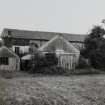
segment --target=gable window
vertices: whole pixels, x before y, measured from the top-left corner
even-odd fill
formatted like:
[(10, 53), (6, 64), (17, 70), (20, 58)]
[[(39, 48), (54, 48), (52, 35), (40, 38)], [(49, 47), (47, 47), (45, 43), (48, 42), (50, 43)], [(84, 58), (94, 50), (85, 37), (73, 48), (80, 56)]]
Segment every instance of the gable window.
[(9, 64), (9, 60), (8, 57), (0, 57), (0, 65), (8, 65)]

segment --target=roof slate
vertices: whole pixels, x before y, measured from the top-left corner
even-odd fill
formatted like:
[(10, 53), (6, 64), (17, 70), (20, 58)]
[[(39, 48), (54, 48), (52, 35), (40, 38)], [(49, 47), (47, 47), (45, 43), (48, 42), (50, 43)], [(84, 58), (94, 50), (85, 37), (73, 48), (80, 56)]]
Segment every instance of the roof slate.
[(63, 33), (51, 32), (37, 31), (31, 31), (23, 30), (11, 29), (5, 28), (2, 33), (1, 36), (3, 38), (7, 37), (18, 38), (31, 39), (35, 40), (36, 39), (49, 40), (56, 36), (57, 35), (61, 34), (63, 36), (69, 40), (70, 41), (77, 41), (84, 42), (84, 40), (86, 36), (87, 35), (73, 34)]

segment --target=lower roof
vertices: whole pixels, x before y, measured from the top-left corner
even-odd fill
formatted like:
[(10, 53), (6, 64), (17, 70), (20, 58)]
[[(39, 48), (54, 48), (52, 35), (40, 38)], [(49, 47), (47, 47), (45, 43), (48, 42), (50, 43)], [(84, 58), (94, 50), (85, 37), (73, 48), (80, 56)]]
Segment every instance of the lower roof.
[(0, 57), (14, 57), (19, 58), (17, 54), (15, 53), (10, 49), (3, 45), (3, 46), (0, 47)]

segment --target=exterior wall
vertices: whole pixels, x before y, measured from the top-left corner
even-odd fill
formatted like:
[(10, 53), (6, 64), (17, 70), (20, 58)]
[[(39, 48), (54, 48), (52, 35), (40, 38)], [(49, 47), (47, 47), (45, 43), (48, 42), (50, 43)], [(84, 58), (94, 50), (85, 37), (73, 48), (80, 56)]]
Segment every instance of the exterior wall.
[(83, 48), (84, 48), (84, 43), (82, 42), (71, 42), (72, 44), (73, 45), (79, 50)]
[[(20, 53), (25, 52), (27, 52), (27, 49), (29, 45), (30, 41), (34, 41), (34, 44), (35, 42), (38, 46), (39, 47), (40, 47), (46, 43), (47, 42), (49, 41), (47, 40), (38, 39), (40, 40), (36, 39), (37, 40), (28, 39), (24, 39), (12, 38), (8, 37), (10, 38), (5, 38), (3, 39), (5, 44), (6, 45), (10, 44), (8, 45), (12, 47), (9, 47), (13, 49), (13, 51), (15, 51), (14, 48), (15, 47), (17, 46), (21, 48), (19, 49), (23, 49), (20, 51)], [(83, 42), (71, 41), (70, 41), (76, 48), (80, 50), (80, 49), (84, 47), (84, 43)]]
[[(15, 47), (19, 47), (20, 51), (18, 52), (21, 54), (25, 53), (29, 53), (29, 44), (27, 45), (17, 45), (13, 44), (11, 48), (15, 53)], [(41, 41), (35, 40), (34, 43), (35, 43), (39, 46), (37, 47), (40, 47), (46, 43), (48, 41)], [(31, 41), (31, 40), (30, 39), (30, 41)]]
[(58, 64), (58, 66), (69, 69), (70, 70), (74, 69), (72, 70), (74, 70), (76, 66), (76, 58), (74, 54), (60, 54), (59, 57), (58, 61), (59, 59)]
[(19, 70), (20, 66), (19, 68), (20, 63), (19, 65), (20, 62), (19, 59), (13, 58), (9, 58), (9, 64), (7, 65), (0, 65), (0, 70)]
[(58, 66), (69, 69), (70, 70), (75, 70), (75, 68), (78, 64), (79, 57), (79, 53), (60, 53), (58, 56)]
[(46, 43), (47, 42), (49, 41), (41, 41), (40, 47)]
[(15, 47), (19, 47), (19, 52), (20, 54), (24, 53), (28, 53), (29, 51), (29, 46), (23, 46), (13, 45), (11, 49), (15, 52)]
[(48, 41), (42, 40), (29, 40), (31, 41), (29, 42), (34, 41), (34, 44), (35, 42), (38, 46), (39, 47), (40, 47), (46, 43)]

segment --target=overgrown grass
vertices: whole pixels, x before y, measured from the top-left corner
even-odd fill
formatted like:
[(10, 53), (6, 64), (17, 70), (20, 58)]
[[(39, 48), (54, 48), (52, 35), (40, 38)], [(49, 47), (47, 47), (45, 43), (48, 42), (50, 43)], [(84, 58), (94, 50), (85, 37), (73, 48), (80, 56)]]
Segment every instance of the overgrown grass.
[(6, 105), (5, 102), (4, 97), (5, 99), (5, 93), (6, 95), (5, 89), (6, 85), (4, 81), (0, 79), (0, 105)]
[[(49, 68), (45, 67), (47, 68), (38, 69), (35, 71), (34, 69), (34, 72), (29, 72), (32, 74), (38, 74), (47, 75), (45, 74), (50, 75), (62, 75), (66, 76), (73, 75), (83, 75), (96, 74), (105, 74), (105, 72), (103, 72), (100, 70), (95, 69), (90, 67), (84, 68), (86, 69), (77, 68), (74, 70), (70, 70), (65, 68), (59, 67), (47, 67)], [(31, 70), (30, 69), (30, 71), (31, 71)]]

